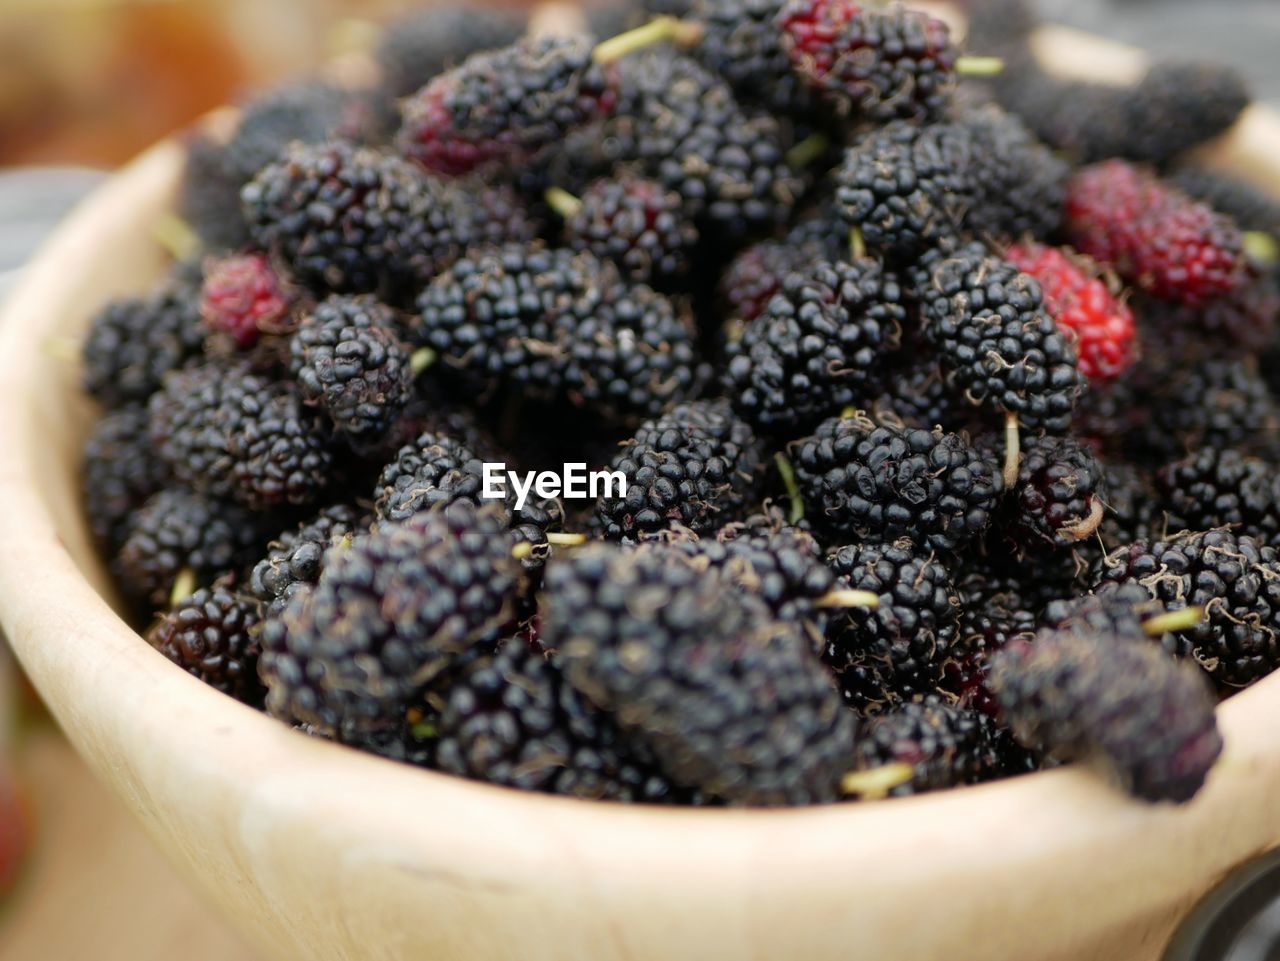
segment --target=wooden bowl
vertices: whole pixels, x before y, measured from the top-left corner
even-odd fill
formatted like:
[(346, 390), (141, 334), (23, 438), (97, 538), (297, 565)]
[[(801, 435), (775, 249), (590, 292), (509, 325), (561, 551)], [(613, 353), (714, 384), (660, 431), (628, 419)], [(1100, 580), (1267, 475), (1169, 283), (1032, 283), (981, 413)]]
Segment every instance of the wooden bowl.
[[(834, 961), (857, 957), (918, 961), (1064, 961), (1156, 958), (1180, 915), (1230, 868), (1280, 840), (1280, 675), (1261, 682), (1219, 708), (1226, 749), (1201, 795), (1184, 808), (1133, 802), (1081, 769), (1065, 769), (917, 798), (789, 811), (649, 809), (525, 794), (402, 766), (303, 736), (197, 682), (152, 650), (114, 614), (107, 575), (90, 546), (78, 504), (78, 452), (94, 411), (78, 389), (77, 369), (49, 345), (81, 334), (92, 311), (112, 296), (142, 288), (163, 269), (152, 227), (170, 205), (181, 165), (180, 149), (168, 142), (146, 153), (82, 206), (31, 266), (0, 318), (0, 622), (28, 672), (74, 744), (199, 889), (273, 956), (338, 961), (356, 958), (557, 961), (699, 961), (717, 959)], [(1255, 108), (1217, 152), (1219, 159), (1258, 176), (1280, 180), (1280, 120)]]

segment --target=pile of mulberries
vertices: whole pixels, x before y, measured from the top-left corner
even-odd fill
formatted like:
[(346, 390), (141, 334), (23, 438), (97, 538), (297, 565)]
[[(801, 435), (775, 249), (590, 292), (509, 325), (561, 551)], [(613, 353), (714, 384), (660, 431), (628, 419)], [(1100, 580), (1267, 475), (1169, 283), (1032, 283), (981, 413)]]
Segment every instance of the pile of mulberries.
[(1029, 12), (1010, 0), (972, 0), (966, 41), (926, 11), (840, 0), (655, 0), (602, 5), (584, 18), (601, 35), (530, 36), (523, 13), (443, 6), (388, 28), (361, 90), (305, 81), (246, 104), (225, 138), (193, 133), (179, 208), (202, 248), (146, 291), (100, 306), (82, 342), (81, 385), (103, 413), (86, 437), (81, 478), (86, 530), (116, 582), (122, 613), (177, 669), (311, 737), (506, 788), (620, 803), (766, 807), (820, 804), (959, 788), (1065, 763), (1091, 764), (1138, 799), (1185, 802), (1201, 787), (1222, 747), (1213, 706), (1280, 667), (1280, 290), (1274, 264), (1280, 202), (1179, 158), (1232, 123), (1246, 101), (1231, 71), (1162, 63), (1131, 89), (1061, 83), (1034, 64)]

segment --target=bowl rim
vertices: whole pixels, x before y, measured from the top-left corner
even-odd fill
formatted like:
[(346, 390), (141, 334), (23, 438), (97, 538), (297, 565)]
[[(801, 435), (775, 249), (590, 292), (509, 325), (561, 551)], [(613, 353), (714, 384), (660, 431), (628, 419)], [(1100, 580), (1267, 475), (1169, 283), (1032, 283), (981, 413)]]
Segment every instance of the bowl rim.
[[(1146, 912), (1191, 901), (1230, 866), (1280, 841), (1280, 814), (1261, 802), (1280, 787), (1280, 742), (1267, 736), (1280, 728), (1280, 674), (1267, 678), (1218, 707), (1226, 747), (1201, 794), (1185, 806), (1151, 805), (1127, 799), (1078, 766), (904, 799), (792, 809), (704, 809), (604, 803), (520, 792), (392, 762), (304, 735), (200, 683), (156, 652), (110, 609), (100, 569), (79, 566), (87, 540), (78, 511), (59, 526), (38, 472), (38, 453), (50, 444), (43, 432), (83, 401), (67, 395), (75, 380), (57, 371), (43, 346), (71, 315), (83, 321), (88, 306), (66, 264), (95, 265), (95, 299), (111, 284), (101, 254), (167, 206), (178, 180), (181, 152), (175, 140), (151, 148), (85, 200), (40, 251), (0, 311), (0, 514), (8, 531), (0, 550), (0, 624), (25, 669), (64, 729), (95, 770), (129, 801), (154, 836), (173, 839), (172, 810), (187, 785), (198, 785), (236, 817), (259, 805), (333, 847), (377, 842), (479, 869), (477, 858), (510, 857), (503, 870), (535, 873), (566, 831), (575, 834), (574, 849), (585, 860), (624, 849), (637, 865), (653, 866), (635, 884), (670, 884), (672, 871), (705, 884), (733, 884), (745, 852), (771, 852), (769, 885), (848, 883), (847, 859), (879, 865), (886, 889), (917, 887), (921, 871), (938, 878), (964, 878), (996, 849), (1000, 866), (1020, 865), (1033, 854), (1074, 866), (1052, 881), (1064, 894), (1103, 912), (1120, 908), (1082, 889), (1088, 869), (1111, 851), (1143, 851), (1143, 864), (1114, 862), (1106, 885), (1136, 885), (1133, 896)], [(1266, 128), (1265, 149), (1280, 141), (1280, 118), (1253, 107), (1246, 128)], [(462, 827), (447, 833), (417, 816), (423, 809), (456, 813)], [(537, 820), (548, 836), (517, 836), (511, 826)], [(907, 845), (911, 870), (891, 866)], [(832, 858), (832, 837), (845, 839), (842, 857)], [(180, 854), (190, 872), (201, 860)]]

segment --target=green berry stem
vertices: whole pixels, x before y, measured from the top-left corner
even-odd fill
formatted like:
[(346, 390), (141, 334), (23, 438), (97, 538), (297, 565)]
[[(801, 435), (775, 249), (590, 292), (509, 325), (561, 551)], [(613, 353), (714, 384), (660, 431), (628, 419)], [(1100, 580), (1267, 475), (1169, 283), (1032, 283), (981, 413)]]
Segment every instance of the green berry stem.
[(552, 186), (547, 188), (544, 194), (544, 199), (548, 206), (563, 218), (567, 220), (576, 214), (583, 204), (580, 199), (562, 188), (556, 186)]
[(775, 462), (785, 488), (790, 506), (788, 519), (791, 524), (797, 524), (804, 518), (805, 506), (798, 485), (793, 467), (785, 455), (780, 452), (775, 455)]
[(416, 377), (434, 364), (437, 359), (437, 353), (428, 347), (423, 347), (416, 350), (410, 355), (409, 364), (412, 375)]
[(866, 244), (861, 229), (857, 227), (853, 227), (850, 231), (849, 240), (849, 249), (852, 260), (858, 260), (866, 256)]
[(816, 600), (816, 606), (827, 608), (853, 608), (876, 609), (880, 606), (880, 600), (878, 595), (872, 591), (855, 589), (837, 589), (829, 592)]
[(1267, 232), (1254, 230), (1243, 232), (1243, 245), (1246, 256), (1252, 261), (1263, 266), (1274, 266), (1280, 259), (1280, 244), (1274, 236)]
[(814, 133), (795, 144), (786, 152), (785, 159), (788, 166), (798, 169), (807, 167), (822, 156), (829, 146), (829, 139), (823, 133)]
[(1005, 65), (1003, 58), (992, 56), (978, 56), (966, 55), (957, 58), (955, 66), (956, 73), (963, 76), (986, 77), (997, 76), (1003, 72)]
[(202, 244), (197, 234), (186, 222), (174, 214), (166, 213), (158, 218), (152, 228), (152, 236), (176, 261), (190, 261), (199, 256), (202, 250)]
[(1192, 606), (1174, 611), (1169, 611), (1145, 620), (1142, 625), (1144, 631), (1150, 636), (1159, 636), (1169, 632), (1189, 629), (1200, 623), (1204, 618), (1206, 612), (1204, 606)]
[(672, 41), (682, 46), (694, 46), (701, 38), (703, 30), (702, 25), (669, 16), (658, 16), (648, 23), (603, 41), (594, 48), (592, 56), (597, 63), (610, 63), (628, 54), (662, 42)]
[(1019, 422), (1017, 415), (1011, 412), (1006, 414), (1005, 429), (1005, 439), (1006, 453), (1002, 476), (1006, 488), (1012, 488), (1017, 482), (1020, 467), (1021, 455)]
[(895, 762), (886, 765), (848, 773), (841, 780), (842, 791), (849, 795), (856, 795), (865, 799), (877, 799), (886, 797), (892, 789), (909, 781), (914, 773), (911, 765), (904, 762)]
[(188, 567), (184, 567), (178, 572), (170, 592), (169, 603), (170, 608), (175, 608), (183, 601), (194, 593), (197, 587), (197, 576), (194, 570)]

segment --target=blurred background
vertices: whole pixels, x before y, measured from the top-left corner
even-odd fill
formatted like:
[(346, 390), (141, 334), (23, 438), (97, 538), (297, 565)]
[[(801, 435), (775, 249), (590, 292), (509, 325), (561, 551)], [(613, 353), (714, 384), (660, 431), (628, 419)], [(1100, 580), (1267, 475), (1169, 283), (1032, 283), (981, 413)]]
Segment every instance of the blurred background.
[[(214, 107), (372, 44), (376, 25), (417, 5), (408, 0), (0, 0), (0, 299), (30, 253), (72, 204), (108, 172), (154, 141), (183, 127)], [(7, 658), (0, 637), (0, 961), (83, 959), (98, 961), (253, 961), (253, 954), (174, 876), (115, 801), (95, 783), (45, 718)], [(1158, 54), (1230, 62), (1248, 77), (1258, 98), (1280, 107), (1280, 62), (1274, 46), (1280, 35), (1280, 2), (1272, 0), (1034, 0), (1044, 17), (1143, 46)]]

